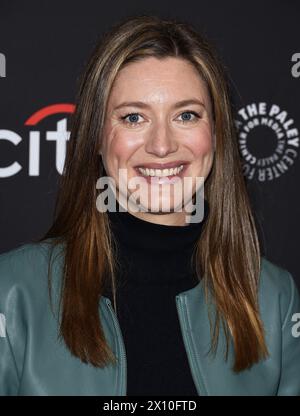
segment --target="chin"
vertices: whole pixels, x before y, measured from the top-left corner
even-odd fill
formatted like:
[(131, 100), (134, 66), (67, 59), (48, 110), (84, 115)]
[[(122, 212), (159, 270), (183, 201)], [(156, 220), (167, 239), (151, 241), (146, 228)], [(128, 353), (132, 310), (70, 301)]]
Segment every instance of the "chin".
[(164, 214), (176, 212), (181, 212), (183, 209), (183, 202), (181, 199), (179, 202), (174, 200), (172, 197), (171, 200), (167, 197), (163, 198), (164, 197), (156, 198), (152, 202), (151, 198), (146, 196), (144, 197), (142, 196), (139, 200), (139, 205), (140, 209), (149, 212), (156, 214), (160, 214), (158, 213)]

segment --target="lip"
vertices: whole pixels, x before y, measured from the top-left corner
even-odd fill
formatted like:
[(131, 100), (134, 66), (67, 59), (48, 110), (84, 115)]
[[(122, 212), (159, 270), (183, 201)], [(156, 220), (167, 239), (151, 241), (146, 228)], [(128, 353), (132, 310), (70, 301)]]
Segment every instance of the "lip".
[(135, 169), (141, 168), (156, 169), (167, 169), (177, 167), (181, 165), (185, 165), (184, 166), (191, 163), (183, 160), (179, 160), (177, 161), (166, 163), (147, 163), (135, 166)]

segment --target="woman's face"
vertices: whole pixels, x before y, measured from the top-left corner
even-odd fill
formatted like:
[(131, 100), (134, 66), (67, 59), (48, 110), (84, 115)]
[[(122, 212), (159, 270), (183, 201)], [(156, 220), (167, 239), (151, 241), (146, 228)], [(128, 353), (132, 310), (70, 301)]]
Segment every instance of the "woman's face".
[[(205, 85), (192, 65), (188, 61), (171, 57), (160, 60), (150, 57), (141, 61), (129, 64), (118, 73), (109, 98), (105, 120), (103, 140), (101, 144), (101, 152), (106, 174), (112, 178), (116, 186), (117, 192), (127, 193), (128, 197), (138, 196), (139, 211), (135, 212), (127, 206), (127, 210), (137, 216), (149, 221), (164, 224), (185, 225), (186, 212), (183, 208), (178, 210), (179, 205), (184, 207), (184, 201), (188, 201), (199, 187), (196, 177), (201, 177), (205, 180), (212, 167), (214, 151), (214, 138), (211, 102)], [(140, 188), (136, 185), (130, 189), (128, 185), (133, 178), (138, 181), (142, 180), (144, 185)], [(192, 183), (192, 190), (183, 184), (189, 176)], [(119, 169), (127, 169), (123, 172), (120, 180)], [(125, 189), (120, 185), (125, 184)]]

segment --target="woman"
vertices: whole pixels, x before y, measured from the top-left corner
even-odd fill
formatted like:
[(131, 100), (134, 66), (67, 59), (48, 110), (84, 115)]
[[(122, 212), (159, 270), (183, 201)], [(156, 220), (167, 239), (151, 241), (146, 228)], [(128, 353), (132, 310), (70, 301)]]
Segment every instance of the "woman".
[[(139, 16), (125, 20), (104, 35), (91, 57), (81, 80), (57, 205), (54, 224), (41, 241), (26, 244), (0, 256), (2, 332), (0, 356), (0, 393), (7, 395), (300, 395), (300, 343), (295, 330), (295, 314), (300, 312), (300, 297), (290, 273), (262, 257), (242, 171), (225, 73), (213, 49), (189, 24), (147, 16)], [(97, 199), (104, 191), (97, 180), (107, 176), (115, 186), (116, 208), (104, 212), (105, 201)], [(204, 218), (193, 221), (193, 213), (183, 201), (194, 202), (205, 187)], [(135, 178), (146, 184), (135, 199), (135, 189), (128, 183)], [(182, 187), (184, 193), (177, 195), (186, 178), (192, 178), (191, 187)], [(196, 178), (203, 178), (205, 185), (198, 182)], [(170, 193), (166, 186), (170, 178)]]

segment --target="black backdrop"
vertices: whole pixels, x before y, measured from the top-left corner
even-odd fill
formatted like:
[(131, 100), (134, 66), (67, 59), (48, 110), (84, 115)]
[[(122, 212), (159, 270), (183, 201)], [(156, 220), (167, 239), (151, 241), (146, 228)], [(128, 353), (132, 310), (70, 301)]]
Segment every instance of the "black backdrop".
[(246, 176), (263, 246), (263, 253), (268, 259), (290, 271), (300, 288), (299, 239), (299, 212), (300, 202), (298, 182), (300, 178), (299, 141), (300, 118), (299, 107), (300, 77), (300, 1), (250, 1), (246, 2), (202, 0), (181, 2), (143, 1), (126, 1), (116, 0), (112, 2), (90, 1), (72, 2), (0, 0), (0, 246), (0, 252), (4, 252), (43, 235), (52, 222), (57, 183), (63, 163), (69, 116), (72, 108), (79, 75), (99, 35), (112, 24), (129, 15), (146, 13), (187, 20), (207, 35), (216, 46), (230, 75), (240, 146), (243, 157)]

